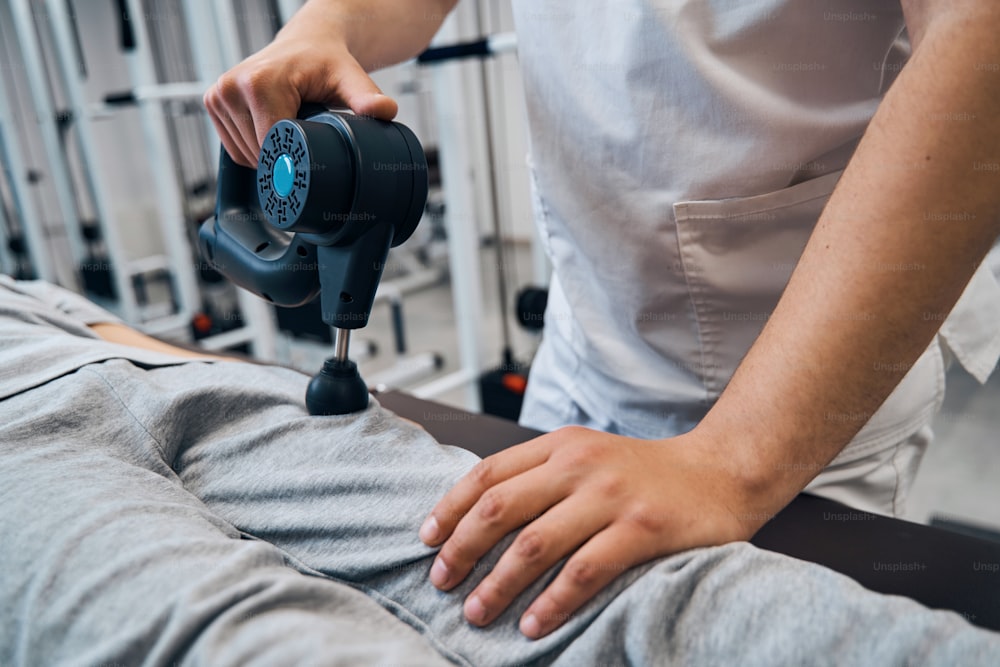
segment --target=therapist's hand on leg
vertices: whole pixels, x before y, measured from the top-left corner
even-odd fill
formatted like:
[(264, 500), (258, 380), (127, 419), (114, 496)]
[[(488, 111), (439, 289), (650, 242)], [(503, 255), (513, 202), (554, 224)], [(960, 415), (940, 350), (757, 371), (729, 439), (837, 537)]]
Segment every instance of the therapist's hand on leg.
[(482, 556), (512, 530), (525, 526), (494, 568), (465, 600), (466, 620), (480, 626), (492, 623), (521, 592), (563, 558), (569, 558), (556, 578), (523, 614), (519, 626), (526, 636), (536, 639), (552, 631), (616, 577), (634, 565), (686, 549), (749, 539), (770, 516), (754, 510), (756, 502), (742, 481), (738, 465), (719, 456), (696, 432), (667, 440), (653, 441), (611, 435), (580, 427), (568, 427), (496, 454), (480, 462), (436, 505), (420, 530), (420, 537), (427, 545), (442, 547), (429, 573), (433, 584), (444, 591), (462, 582)]

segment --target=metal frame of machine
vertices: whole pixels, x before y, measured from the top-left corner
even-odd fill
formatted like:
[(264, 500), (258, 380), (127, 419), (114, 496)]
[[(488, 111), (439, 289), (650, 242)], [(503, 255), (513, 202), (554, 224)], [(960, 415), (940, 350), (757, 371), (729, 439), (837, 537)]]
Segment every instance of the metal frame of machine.
[[(239, 25), (233, 0), (176, 0), (187, 33), (197, 81), (164, 83), (158, 80), (145, 21), (132, 21), (136, 48), (126, 55), (131, 101), (140, 115), (145, 145), (156, 181), (155, 199), (164, 236), (163, 255), (131, 259), (106, 185), (98, 168), (99, 150), (92, 124), (105, 121), (115, 108), (90, 101), (79, 70), (77, 46), (69, 6), (61, 0), (12, 0), (10, 7), (17, 23), (19, 50), (34, 66), (25, 68), (48, 166), (47, 171), (67, 236), (70, 257), (52, 257), (37, 210), (32, 211), (31, 191), (22, 174), (9, 177), (37, 273), (41, 278), (79, 288), (72, 273), (55, 269), (85, 262), (80, 204), (70, 170), (63, 165), (68, 153), (55, 127), (56, 108), (51, 87), (54, 82), (63, 88), (72, 122), (71, 137), (83, 164), (84, 187), (100, 227), (100, 237), (114, 268), (114, 287), (120, 301), (115, 307), (124, 320), (150, 333), (183, 338), (202, 301), (191, 245), (184, 225), (183, 194), (166, 126), (164, 103), (199, 98), (209, 83), (243, 58)], [(482, 99), (470, 93), (482, 74), (449, 64), (430, 67), (429, 78), (441, 162), (449, 268), (452, 279), (453, 303), (459, 341), (457, 371), (415, 387), (417, 396), (431, 397), (466, 386), (465, 404), (474, 409), (480, 404), (474, 383), (485, 364), (480, 247), (477, 221), (492, 213), (482, 194), (488, 190), (490, 166), (483, 155)], [(242, 327), (198, 341), (209, 350), (250, 343), (256, 356), (271, 361), (279, 356), (280, 340), (271, 307), (253, 296), (240, 291), (237, 298), (243, 321)], [(135, 293), (133, 276), (154, 270), (169, 273), (176, 307), (171, 312), (141, 307)], [(436, 368), (440, 360), (432, 354), (401, 356), (396, 366), (371, 376), (372, 383), (391, 386), (413, 382)], [(387, 304), (397, 318), (405, 294), (437, 282), (441, 273), (410, 271), (403, 278), (382, 283), (375, 302)], [(460, 5), (435, 38), (435, 45), (457, 42), (463, 33), (478, 29), (470, 12)], [(7, 153), (19, 153), (15, 128), (3, 125), (10, 116), (0, 89), (0, 138)], [(272, 4), (283, 24), (299, 8), (301, 0), (277, 0)], [(498, 52), (514, 51), (516, 42), (504, 34), (491, 40)], [(144, 17), (144, 0), (122, 0), (131, 17)], [(53, 52), (53, 71), (45, 71), (42, 54), (47, 49)], [(455, 109), (454, 99), (471, 99), (467, 108)], [(206, 117), (205, 130), (214, 138), (214, 130)], [(52, 39), (44, 41), (39, 31), (48, 31)]]

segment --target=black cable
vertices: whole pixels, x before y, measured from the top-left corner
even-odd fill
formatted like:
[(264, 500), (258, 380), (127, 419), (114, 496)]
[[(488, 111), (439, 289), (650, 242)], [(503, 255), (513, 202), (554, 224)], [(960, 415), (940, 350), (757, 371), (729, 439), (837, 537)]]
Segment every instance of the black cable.
[[(130, 17), (127, 5), (127, 0), (115, 0), (119, 20), (120, 40), (120, 47), (123, 52), (129, 52), (135, 50), (137, 44), (132, 22), (137, 17)], [(76, 16), (71, 13), (71, 17)]]
[[(508, 169), (500, 169), (498, 172), (502, 178), (503, 190), (505, 194), (504, 201), (505, 214), (501, 219), (501, 226), (505, 228), (512, 243), (514, 238), (513, 219), (511, 208), (511, 196), (510, 175)], [(504, 57), (504, 53), (498, 53), (494, 55), (495, 64), (494, 70), (497, 92), (496, 99), (504, 101), (508, 98), (505, 93), (505, 75), (502, 58)], [(498, 31), (502, 24), (500, 15), (501, 3), (492, 2), (490, 6), (491, 10), (491, 26), (492, 32)], [(516, 253), (510, 252), (513, 257), (508, 267), (508, 276), (515, 287), (520, 284)], [(506, 149), (508, 145), (506, 124), (502, 121), (507, 117), (503, 114), (497, 127), (498, 143)]]
[[(503, 347), (503, 362), (505, 366), (512, 366), (513, 356), (509, 319), (507, 311), (507, 289), (506, 270), (498, 187), (496, 176), (496, 156), (493, 133), (493, 123), (491, 109), (491, 97), (489, 89), (487, 60), (480, 63), (481, 77), (481, 89), (486, 135), (487, 160), (491, 171), (489, 180), (490, 184), (490, 203), (492, 215), (492, 224), (496, 249), (498, 289), (499, 294)], [(475, 7), (477, 26), (481, 34), (485, 34), (486, 28), (478, 3)]]
[(79, 25), (73, 10), (72, 0), (65, 0), (66, 13), (69, 19), (70, 27), (80, 75), (82, 79), (86, 79), (88, 75), (85, 56), (79, 29)]
[(268, 0), (267, 5), (267, 10), (269, 13), (269, 17), (271, 20), (271, 25), (272, 33), (275, 34), (282, 28), (282, 20), (280, 8), (278, 0)]

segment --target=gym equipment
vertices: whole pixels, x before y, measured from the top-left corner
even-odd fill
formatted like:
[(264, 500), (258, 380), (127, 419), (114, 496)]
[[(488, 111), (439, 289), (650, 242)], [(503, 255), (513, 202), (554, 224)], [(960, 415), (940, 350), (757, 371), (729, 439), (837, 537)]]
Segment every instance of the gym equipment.
[(336, 353), (310, 383), (305, 402), (312, 415), (335, 415), (361, 411), (368, 405), (368, 392), (355, 363), (348, 359), (350, 331), (366, 326), (389, 250), (411, 236), (422, 215), (427, 196), (427, 163), (420, 143), (409, 129), (400, 124), (307, 106), (300, 111), (297, 119), (279, 121), (269, 131), (261, 149), (257, 170), (237, 165), (225, 151), (221, 151), (216, 214), (202, 225), (199, 244), (206, 260), (232, 281), (278, 307), (295, 307), (310, 302), (320, 293), (322, 321), (335, 329)]
[[(504, 99), (501, 77), (496, 77), (491, 86), (489, 69), (495, 56), (516, 50), (516, 36), (512, 34), (497, 34), (470, 42), (457, 42), (429, 48), (416, 58), (418, 64), (428, 66), (469, 59), (478, 59), (480, 70), (478, 80), (481, 115), (483, 123), (483, 159), (489, 170), (488, 189), (482, 194), (489, 210), (483, 212), (492, 223), (492, 242), (496, 252), (496, 268), (502, 341), (500, 364), (485, 370), (475, 369), (475, 385), (478, 390), (478, 404), (486, 413), (514, 420), (519, 416), (527, 384), (528, 366), (517, 361), (514, 354), (508, 308), (508, 284), (513, 264), (508, 262), (505, 250), (504, 221), (509, 215), (500, 202), (503, 198), (498, 177), (497, 146), (505, 145), (504, 124), (494, 122), (493, 110), (499, 108), (495, 101)], [(488, 27), (484, 13), (477, 7), (476, 21), (480, 34), (486, 34)], [(446, 133), (442, 131), (442, 146), (447, 147)], [(457, 154), (461, 160), (462, 154), (446, 152), (447, 159)], [(427, 398), (429, 393), (416, 393)], [(494, 18), (493, 23), (498, 24), (500, 19)]]

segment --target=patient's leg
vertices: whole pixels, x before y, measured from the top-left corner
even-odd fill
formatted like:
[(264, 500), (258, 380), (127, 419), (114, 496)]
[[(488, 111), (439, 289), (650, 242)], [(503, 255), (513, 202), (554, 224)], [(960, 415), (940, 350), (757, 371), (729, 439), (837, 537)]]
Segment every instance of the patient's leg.
[[(907, 600), (874, 595), (828, 570), (739, 544), (686, 553), (628, 572), (562, 629), (538, 642), (528, 642), (516, 632), (516, 621), (538, 585), (486, 631), (469, 627), (461, 620), (461, 602), (474, 580), (445, 595), (426, 582), (432, 552), (416, 539), (419, 523), (435, 502), (476, 460), (469, 453), (436, 445), (427, 435), (373, 408), (365, 414), (338, 418), (308, 418), (300, 405), (307, 378), (294, 372), (239, 364), (191, 364), (144, 371), (122, 360), (94, 364), (0, 403), (0, 664), (283, 664), (433, 664), (434, 656), (407, 627), (394, 622), (373, 603), (330, 581), (299, 575), (284, 565), (354, 582), (415, 627), (457, 661), (491, 665), (554, 661), (561, 664), (798, 664), (803, 662), (989, 664), (998, 651), (998, 636), (972, 628), (954, 614), (930, 612)], [(10, 286), (15, 294), (35, 293), (48, 302), (68, 299), (57, 317), (35, 316), (29, 326), (55, 321), (70, 335), (106, 316), (51, 285)], [(238, 530), (264, 538), (278, 546), (239, 540)], [(471, 579), (476, 580), (497, 561), (494, 550)]]
[(434, 552), (417, 539), (418, 526), (436, 501), (478, 459), (464, 450), (439, 445), (423, 431), (394, 419), (375, 405), (362, 414), (339, 417), (308, 417), (301, 403), (307, 378), (292, 371), (238, 364), (190, 365), (142, 371), (124, 366), (101, 368), (108, 382), (152, 437), (183, 484), (214, 512), (244, 532), (276, 545), (304, 570), (353, 583), (426, 634), (450, 657), (471, 663), (492, 665), (555, 661), (569, 665), (588, 664), (716, 663), (763, 664), (808, 662), (823, 656), (837, 656), (837, 662), (898, 663), (931, 657), (943, 662), (986, 663), (989, 651), (1000, 651), (1000, 637), (971, 627), (955, 614), (927, 611), (910, 600), (874, 595), (834, 572), (740, 544), (685, 553), (624, 573), (611, 587), (555, 633), (534, 643), (517, 632), (517, 618), (545, 582), (540, 582), (488, 629), (471, 628), (462, 618), (462, 601), (475, 583), (496, 562), (501, 549), (491, 552), (470, 580), (448, 594), (435, 590), (426, 578)]
[[(31, 667), (38, 665), (189, 665), (233, 666), (405, 664), (419, 666), (447, 663), (420, 636), (359, 592), (320, 578), (303, 576), (288, 566), (281, 551), (263, 542), (242, 540), (238, 531), (187, 491), (162, 457), (160, 442), (137, 421), (105, 379), (123, 372), (144, 373), (123, 360), (96, 364), (0, 402), (0, 665)], [(197, 421), (199, 406), (192, 406), (178, 417)], [(145, 385), (139, 389), (148, 396), (153, 390)]]

